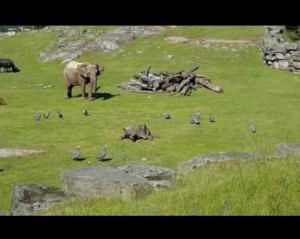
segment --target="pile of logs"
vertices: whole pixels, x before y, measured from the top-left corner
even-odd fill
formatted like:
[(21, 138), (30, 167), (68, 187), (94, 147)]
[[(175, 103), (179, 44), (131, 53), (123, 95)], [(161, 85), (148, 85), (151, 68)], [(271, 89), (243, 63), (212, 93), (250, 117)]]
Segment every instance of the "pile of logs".
[(212, 84), (212, 80), (205, 76), (200, 75), (196, 75), (194, 72), (200, 68), (197, 66), (188, 71), (183, 70), (175, 73), (163, 72), (155, 73), (150, 71), (151, 66), (148, 66), (148, 68), (141, 72), (134, 75), (134, 79), (132, 79), (128, 82), (125, 82), (118, 85), (118, 87), (128, 91), (144, 93), (151, 93), (163, 91), (171, 93), (171, 92), (178, 93), (185, 96), (191, 94), (192, 90), (195, 90), (200, 87), (204, 87), (215, 92), (219, 93), (223, 93), (223, 89), (220, 87)]

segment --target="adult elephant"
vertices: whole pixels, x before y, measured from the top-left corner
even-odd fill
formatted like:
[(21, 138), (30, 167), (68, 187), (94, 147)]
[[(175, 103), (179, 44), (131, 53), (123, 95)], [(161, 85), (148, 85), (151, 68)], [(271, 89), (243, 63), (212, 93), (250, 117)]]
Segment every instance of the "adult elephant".
[(67, 98), (71, 98), (72, 96), (72, 88), (75, 86), (80, 86), (81, 88), (81, 95), (84, 99), (86, 95), (86, 88), (88, 85), (88, 100), (94, 100), (93, 96), (92, 98), (92, 93), (95, 93), (97, 90), (97, 77), (101, 75), (104, 71), (104, 67), (100, 65), (96, 64), (85, 63), (81, 63), (74, 61), (70, 61), (66, 66), (63, 72), (64, 77), (66, 85), (67, 93), (66, 99)]

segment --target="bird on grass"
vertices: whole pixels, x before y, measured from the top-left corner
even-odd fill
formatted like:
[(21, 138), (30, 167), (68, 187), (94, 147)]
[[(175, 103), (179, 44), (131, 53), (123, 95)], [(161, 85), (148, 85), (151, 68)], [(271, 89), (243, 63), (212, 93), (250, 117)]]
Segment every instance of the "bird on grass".
[(34, 116), (34, 118), (37, 122), (38, 121), (41, 119), (41, 113), (40, 112), (36, 112)]
[(71, 158), (76, 161), (78, 161), (80, 158), (81, 154), (80, 150), (80, 146), (77, 146), (77, 150), (72, 153)]
[(49, 110), (44, 113), (44, 118), (48, 119), (50, 115)]
[(89, 114), (86, 108), (84, 108), (82, 112), (84, 114), (82, 115), (88, 116)]
[(100, 153), (99, 151), (99, 155), (98, 153), (97, 158), (98, 160), (103, 162), (105, 160), (107, 153), (107, 146), (106, 144)]
[(193, 115), (192, 115), (190, 123), (193, 124), (200, 124), (200, 113), (198, 113), (200, 112), (196, 113)]
[(257, 129), (256, 130), (256, 125), (252, 122), (250, 122), (249, 125), (249, 129), (252, 133), (256, 133)]
[(58, 115), (59, 118), (62, 119), (64, 118), (61, 112), (57, 111)]
[(89, 115), (87, 109), (85, 108), (82, 113), (84, 114), (82, 115), (88, 116)]
[(172, 118), (170, 114), (166, 112), (163, 112), (162, 114), (165, 119), (171, 119)]
[(215, 122), (215, 118), (210, 112), (209, 117), (209, 121), (213, 123)]

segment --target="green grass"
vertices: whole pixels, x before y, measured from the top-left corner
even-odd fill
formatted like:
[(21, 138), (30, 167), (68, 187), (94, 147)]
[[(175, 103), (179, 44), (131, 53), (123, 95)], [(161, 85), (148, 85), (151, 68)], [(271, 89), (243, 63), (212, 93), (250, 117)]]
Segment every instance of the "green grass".
[[(32, 156), (0, 158), (0, 168), (6, 169), (0, 173), (0, 211), (9, 211), (13, 186), (18, 183), (40, 183), (62, 187), (64, 181), (59, 177), (62, 171), (87, 165), (87, 161), (75, 162), (70, 159), (70, 153), (80, 144), (83, 155), (89, 156), (92, 165), (100, 165), (94, 156), (106, 143), (112, 160), (104, 165), (114, 167), (124, 164), (145, 164), (176, 168), (179, 163), (201, 154), (224, 151), (241, 151), (258, 152), (268, 154), (273, 153), (275, 145), (281, 142), (299, 142), (300, 130), (298, 124), (300, 103), (297, 99), (300, 78), (297, 74), (271, 69), (262, 64), (259, 46), (245, 46), (233, 51), (219, 47), (207, 48), (191, 44), (166, 44), (164, 37), (174, 35), (192, 38), (249, 39), (261, 38), (265, 27), (181, 26), (167, 31), (161, 35), (140, 38), (112, 53), (87, 52), (78, 60), (99, 63), (105, 65), (105, 71), (99, 80), (101, 87), (99, 92), (112, 94), (110, 99), (90, 102), (77, 98), (66, 100), (62, 72), (64, 67), (60, 60), (41, 64), (37, 60), (39, 52), (55, 39), (56, 33), (47, 32), (25, 33), (1, 40), (0, 49), (2, 57), (12, 58), (22, 71), (15, 74), (0, 74), (0, 94), (8, 104), (0, 107), (0, 148), (42, 149), (44, 153)], [(241, 161), (207, 165), (202, 169), (185, 177), (181, 177), (175, 186), (167, 191), (155, 193), (143, 199), (130, 203), (116, 201), (90, 200), (72, 200), (45, 213), (53, 215), (107, 215), (164, 214), (168, 215), (193, 214), (272, 214), (299, 214), (297, 183), (299, 179), (298, 157), (269, 161)], [(221, 86), (225, 93), (219, 94), (200, 88), (189, 97), (171, 96), (165, 93), (143, 94), (127, 92), (115, 87), (122, 82), (129, 81), (134, 73), (144, 70), (150, 64), (153, 71), (177, 71), (191, 68), (197, 64), (201, 65), (197, 73), (209, 76), (215, 84)], [(123, 132), (122, 127), (133, 123), (146, 123), (156, 138), (152, 141), (138, 141), (134, 143), (128, 140), (119, 140)], [(49, 119), (36, 122), (32, 118), (36, 111), (45, 112), (49, 108), (51, 115)], [(190, 125), (189, 116), (199, 110), (203, 118), (200, 126)], [(257, 134), (249, 134), (248, 125), (250, 119), (257, 123), (258, 130)], [(167, 121), (162, 118), (161, 112), (166, 110), (172, 114), (173, 119)], [(209, 111), (216, 115), (216, 124), (210, 124), (208, 120)], [(83, 107), (87, 107), (91, 115), (84, 118), (81, 113)], [(56, 113), (57, 108), (64, 114), (65, 120), (58, 119)], [(52, 85), (55, 87), (45, 89), (38, 84)], [(284, 181), (276, 181), (284, 171)], [(81, 89), (74, 87), (74, 94), (79, 93)], [(167, 59), (168, 54), (174, 55), (173, 59)], [(226, 202), (226, 211), (222, 211)], [(144, 157), (148, 161), (140, 161)]]
[[(156, 192), (149, 196), (133, 202), (124, 202), (117, 200), (81, 199), (67, 201), (57, 205), (50, 211), (42, 214), (49, 215), (57, 214), (68, 215), (299, 215), (300, 209), (300, 204), (298, 199), (300, 195), (299, 184), (299, 163), (297, 159), (293, 158), (288, 159), (261, 161), (239, 161), (207, 165), (191, 174), (178, 179), (176, 184), (168, 190)], [(293, 170), (296, 166), (297, 170)]]

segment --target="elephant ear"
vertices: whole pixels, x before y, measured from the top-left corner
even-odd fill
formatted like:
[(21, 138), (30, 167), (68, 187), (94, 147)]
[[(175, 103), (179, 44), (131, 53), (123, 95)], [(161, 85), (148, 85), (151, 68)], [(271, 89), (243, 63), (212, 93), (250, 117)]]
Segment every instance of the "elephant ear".
[(99, 76), (102, 72), (103, 74), (104, 68), (102, 65), (96, 64), (95, 65), (97, 69), (97, 71), (96, 75)]
[(77, 69), (83, 77), (86, 77), (84, 78), (88, 77), (87, 72), (88, 74), (87, 69), (88, 64), (81, 64), (77, 66)]

